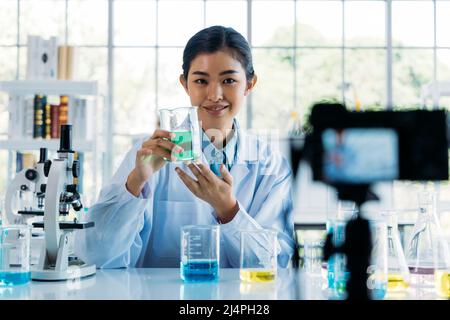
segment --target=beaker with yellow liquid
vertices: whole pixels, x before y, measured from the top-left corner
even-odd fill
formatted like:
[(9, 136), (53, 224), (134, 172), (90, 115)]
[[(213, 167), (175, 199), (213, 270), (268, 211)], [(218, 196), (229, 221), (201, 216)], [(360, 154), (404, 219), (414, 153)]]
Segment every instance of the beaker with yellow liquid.
[(261, 229), (259, 230), (251, 230), (241, 231), (240, 256), (240, 280), (247, 282), (267, 282), (276, 280), (277, 270), (277, 231), (266, 229)]

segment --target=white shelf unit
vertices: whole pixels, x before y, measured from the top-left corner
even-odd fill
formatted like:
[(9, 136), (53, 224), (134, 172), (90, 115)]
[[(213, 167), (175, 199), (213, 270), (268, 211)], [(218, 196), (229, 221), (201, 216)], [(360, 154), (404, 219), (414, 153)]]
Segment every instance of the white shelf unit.
[[(90, 98), (93, 102), (89, 107), (94, 108), (91, 111), (92, 118), (87, 121), (93, 121), (91, 136), (87, 139), (73, 139), (72, 146), (75, 151), (92, 153), (91, 161), (92, 177), (85, 176), (86, 179), (91, 178), (92, 183), (93, 201), (99, 190), (99, 183), (98, 164), (101, 157), (99, 151), (103, 148), (98, 148), (99, 135), (96, 131), (97, 126), (95, 122), (97, 118), (98, 110), (98, 85), (96, 81), (44, 80), (21, 80), (17, 81), (0, 81), (0, 92), (6, 92), (9, 97), (8, 111), (10, 115), (17, 102), (22, 103), (25, 96), (33, 96), (36, 94), (59, 96), (64, 95), (69, 96), (69, 101), (68, 124), (73, 124), (73, 113), (71, 106), (72, 98), (85, 96)], [(59, 139), (37, 139), (29, 137), (18, 136), (10, 124), (8, 126), (8, 138), (0, 140), (0, 150), (8, 150), (8, 162), (7, 183), (10, 182), (13, 176), (13, 155), (16, 150), (40, 150), (38, 149), (44, 147), (51, 151), (57, 151), (59, 147)]]

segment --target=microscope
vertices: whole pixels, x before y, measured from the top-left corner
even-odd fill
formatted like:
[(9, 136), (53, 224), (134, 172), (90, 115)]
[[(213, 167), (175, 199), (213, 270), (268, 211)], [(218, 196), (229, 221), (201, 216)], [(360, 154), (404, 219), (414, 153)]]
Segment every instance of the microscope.
[[(44, 169), (48, 161), (47, 158), (47, 148), (40, 148), (40, 154), (39, 161), (34, 168), (26, 168), (17, 173), (15, 177), (9, 185), (7, 189), (5, 200), (5, 209), (4, 224), (10, 225), (13, 224), (27, 224), (31, 218), (38, 216), (44, 216), (44, 204), (45, 194), (42, 190), (42, 186), (46, 184), (47, 179), (44, 173)], [(31, 196), (32, 200), (28, 204), (24, 200), (26, 194)], [(16, 210), (20, 208), (23, 210)]]
[(449, 180), (447, 115), (444, 110), (382, 111), (352, 112), (347, 110), (344, 105), (337, 103), (318, 103), (313, 106), (309, 121), (312, 128), (303, 141), (291, 140), (291, 158), (295, 177), (301, 160), (305, 160), (312, 168), (313, 180), (322, 182), (335, 188), (339, 200), (350, 201), (356, 204), (358, 214), (347, 222), (345, 229), (344, 243), (337, 245), (333, 243), (331, 234), (327, 235), (324, 247), (324, 260), (327, 261), (334, 253), (341, 253), (346, 256), (349, 275), (346, 285), (347, 300), (367, 300), (371, 299), (367, 286), (368, 274), (372, 248), (372, 237), (369, 222), (364, 215), (363, 205), (368, 201), (379, 200), (371, 188), (374, 183), (398, 180), (417, 181), (426, 181)]
[(84, 223), (75, 221), (71, 222), (65, 221), (60, 221), (59, 217), (68, 215), (71, 207), (76, 211), (81, 210), (83, 206), (77, 189), (77, 185), (73, 183), (74, 178), (77, 178), (79, 174), (79, 165), (78, 161), (74, 161), (74, 152), (71, 145), (72, 141), (72, 125), (61, 125), (61, 131), (60, 146), (57, 158), (51, 162), (47, 161), (44, 167), (44, 174), (48, 179), (46, 184), (41, 187), (41, 191), (45, 193), (45, 198), (44, 217), (43, 222), (37, 222), (33, 223), (33, 227), (38, 228), (43, 228), (45, 233), (45, 239), (40, 256), (38, 265), (31, 271), (31, 277), (33, 280), (52, 281), (64, 280), (82, 278), (95, 274), (96, 270), (95, 265), (88, 265), (78, 257), (71, 251), (71, 241), (73, 241), (73, 232), (77, 230), (89, 228), (94, 226), (93, 222)]

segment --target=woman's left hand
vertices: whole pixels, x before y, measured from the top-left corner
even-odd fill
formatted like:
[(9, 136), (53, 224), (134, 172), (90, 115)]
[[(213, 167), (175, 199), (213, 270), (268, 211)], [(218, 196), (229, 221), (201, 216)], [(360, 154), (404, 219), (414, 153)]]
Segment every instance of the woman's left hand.
[(202, 163), (191, 163), (187, 165), (191, 171), (197, 179), (197, 180), (191, 178), (188, 174), (178, 167), (175, 169), (182, 181), (194, 195), (210, 204), (215, 210), (217, 214), (217, 217), (221, 223), (226, 223), (232, 220), (239, 210), (239, 207), (237, 201), (232, 192), (233, 178), (224, 165), (222, 164), (220, 168), (220, 171), (223, 178), (218, 177), (206, 166)]

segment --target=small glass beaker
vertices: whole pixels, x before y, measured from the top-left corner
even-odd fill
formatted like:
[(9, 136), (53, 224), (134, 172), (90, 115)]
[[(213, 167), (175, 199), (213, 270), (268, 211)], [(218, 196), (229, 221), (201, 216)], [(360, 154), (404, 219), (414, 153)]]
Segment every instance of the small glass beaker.
[(324, 242), (323, 239), (309, 238), (304, 238), (303, 246), (304, 250), (303, 249), (304, 255), (304, 266), (307, 273), (311, 275), (315, 275), (319, 276), (321, 275), (323, 251)]
[[(327, 280), (329, 291), (329, 297), (332, 299), (344, 299), (346, 295), (346, 284), (349, 277), (349, 273), (347, 270), (347, 261), (346, 256), (342, 253), (335, 253), (329, 257), (327, 265)], [(327, 233), (332, 235), (332, 242), (334, 246), (339, 247), (345, 243), (345, 230), (347, 222), (346, 220), (327, 220)]]
[(370, 226), (372, 237), (372, 248), (370, 260), (370, 264), (367, 271), (368, 273), (367, 288), (368, 288), (372, 299), (380, 300), (385, 298), (388, 284), (388, 272), (387, 249), (387, 224), (383, 221), (374, 221), (370, 221)]
[(179, 153), (173, 153), (173, 155), (178, 161), (195, 160), (199, 158), (201, 154), (201, 134), (198, 116), (197, 107), (181, 107), (173, 109), (159, 109), (160, 119), (160, 125), (161, 129), (174, 133), (175, 137), (170, 141), (183, 148), (183, 151)]
[(264, 282), (276, 280), (277, 268), (277, 259), (278, 249), (277, 234), (276, 230), (264, 229), (258, 230), (247, 230), (241, 231), (240, 254), (240, 280), (248, 282)]
[(220, 240), (220, 229), (218, 225), (189, 225), (181, 228), (181, 251), (180, 274), (181, 278), (187, 282), (193, 282), (214, 281), (218, 279), (219, 275), (219, 258), (220, 254), (219, 250)]
[(0, 286), (11, 286), (25, 284), (30, 281), (30, 252), (31, 230), (31, 226), (23, 225), (10, 225), (0, 227)]
[(445, 298), (450, 298), (450, 236), (442, 232), (437, 235), (436, 247), (434, 253), (434, 262), (435, 268), (434, 279), (436, 292), (440, 297)]

